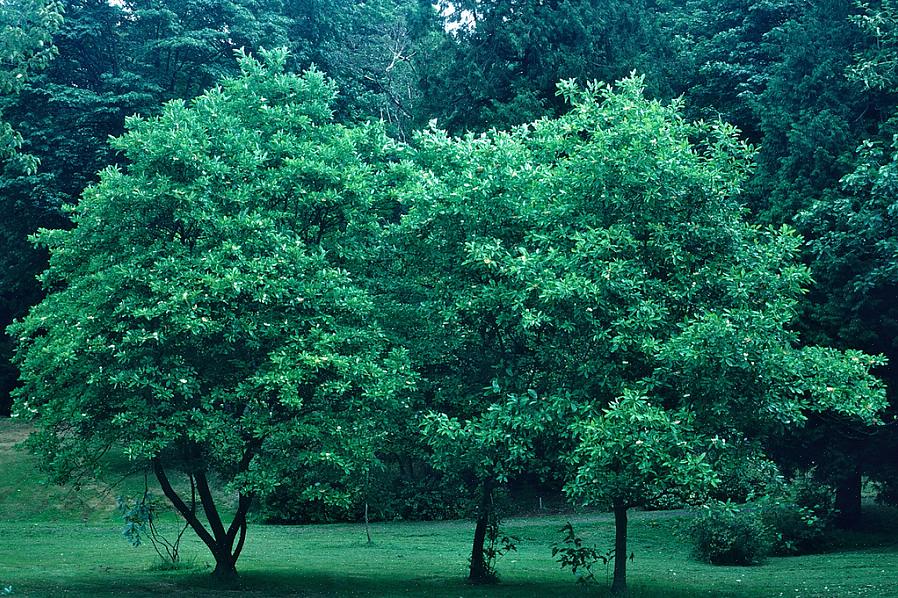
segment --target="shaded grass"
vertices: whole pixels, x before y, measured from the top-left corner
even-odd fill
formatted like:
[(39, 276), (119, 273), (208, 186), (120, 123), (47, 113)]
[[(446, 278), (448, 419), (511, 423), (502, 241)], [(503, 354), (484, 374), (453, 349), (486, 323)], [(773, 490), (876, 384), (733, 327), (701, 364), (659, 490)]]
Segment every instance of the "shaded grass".
[[(186, 558), (196, 560), (196, 568), (173, 571), (154, 570), (154, 555), (149, 547), (133, 549), (118, 535), (115, 523), (0, 523), (0, 585), (13, 585), (16, 595), (41, 597), (60, 596), (156, 596), (169, 593), (181, 596), (414, 596), (459, 597), (487, 596), (516, 597), (604, 596), (607, 585), (603, 568), (596, 570), (600, 584), (586, 592), (576, 586), (570, 573), (561, 570), (551, 557), (550, 544), (559, 539), (558, 529), (567, 520), (561, 516), (508, 520), (505, 530), (522, 538), (518, 550), (499, 561), (501, 584), (484, 588), (467, 585), (464, 578), (472, 526), (467, 522), (374, 524), (374, 545), (366, 545), (363, 526), (354, 524), (279, 527), (255, 525), (250, 527), (246, 550), (238, 566), (241, 572), (240, 588), (225, 590), (215, 587), (209, 575), (210, 560), (201, 544), (191, 537), (183, 548)], [(654, 596), (686, 597), (831, 596), (898, 596), (898, 542), (894, 524), (884, 525), (894, 513), (882, 511), (878, 534), (865, 536), (870, 542), (839, 551), (820, 555), (772, 559), (761, 567), (714, 567), (694, 561), (676, 533), (677, 519), (662, 514), (634, 513), (632, 520), (632, 546), (636, 557), (629, 570), (634, 598)], [(578, 534), (602, 547), (611, 544), (613, 525), (607, 516), (573, 518)]]
[[(113, 518), (119, 522), (116, 501), (118, 495), (139, 496), (144, 492), (145, 478), (122, 454), (110, 454), (103, 461), (97, 479), (87, 480), (76, 490), (71, 486), (62, 487), (48, 482), (48, 476), (38, 470), (38, 460), (22, 445), (32, 430), (30, 425), (15, 419), (0, 418), (0, 521), (20, 521), (43, 522), (79, 520), (83, 522), (106, 522)], [(235, 498), (224, 491), (213, 491), (224, 516), (233, 506)], [(172, 473), (172, 484), (179, 491), (186, 492), (189, 484), (182, 476)], [(147, 480), (150, 492), (161, 498), (162, 492), (152, 474)]]
[[(432, 596), (436, 598), (491, 596), (536, 598), (606, 596), (611, 572), (599, 565), (595, 570), (599, 583), (587, 590), (577, 586), (569, 572), (561, 570), (551, 556), (551, 544), (562, 539), (558, 529), (570, 518), (580, 536), (603, 551), (613, 544), (613, 523), (608, 515), (558, 516), (508, 519), (502, 531), (519, 537), (518, 550), (498, 561), (501, 584), (487, 587), (470, 586), (464, 581), (473, 524), (464, 521), (372, 524), (373, 545), (366, 545), (364, 526), (355, 524), (300, 526), (250, 525), (246, 548), (239, 562), (240, 586), (231, 590), (216, 587), (210, 578), (211, 558), (202, 543), (187, 533), (181, 555), (195, 566), (164, 571), (151, 547), (132, 548), (120, 535), (121, 521), (114, 509), (114, 493), (136, 493), (144, 488), (142, 477), (111, 490), (101, 485), (85, 487), (79, 494), (43, 483), (32, 457), (12, 447), (27, 436), (28, 427), (11, 420), (0, 420), (0, 591), (11, 584), (14, 596), (45, 598), (62, 596), (137, 597), (168, 595), (208, 598), (220, 596), (361, 596)], [(761, 567), (714, 567), (693, 560), (688, 545), (677, 532), (681, 525), (676, 513), (632, 513), (629, 540), (636, 559), (629, 565), (632, 598), (701, 596), (728, 598), (780, 597), (898, 597), (898, 518), (892, 509), (870, 509), (863, 530), (838, 535), (823, 554), (771, 559)], [(112, 480), (128, 465), (113, 462), (109, 470)]]

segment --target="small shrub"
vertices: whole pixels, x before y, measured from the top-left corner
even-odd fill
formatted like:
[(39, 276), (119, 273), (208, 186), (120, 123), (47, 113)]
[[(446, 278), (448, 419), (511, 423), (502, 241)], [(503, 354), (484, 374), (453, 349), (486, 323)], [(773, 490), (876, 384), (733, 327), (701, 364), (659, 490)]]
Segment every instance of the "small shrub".
[(581, 538), (577, 536), (571, 523), (569, 521), (560, 531), (566, 535), (560, 543), (554, 543), (552, 547), (552, 555), (560, 564), (562, 569), (569, 568), (577, 579), (577, 583), (585, 585), (595, 581), (595, 576), (592, 570), (593, 565), (599, 562), (606, 566), (613, 556), (613, 550), (604, 554), (600, 552), (596, 546), (586, 546)]
[(771, 531), (765, 524), (761, 513), (753, 508), (739, 508), (729, 503), (721, 503), (708, 508), (696, 517), (687, 528), (694, 543), (695, 554), (700, 560), (717, 565), (751, 565), (761, 563), (768, 553), (771, 545)]
[(499, 581), (499, 577), (496, 568), (496, 561), (503, 556), (511, 552), (517, 551), (517, 543), (520, 539), (515, 536), (500, 536), (500, 517), (494, 508), (489, 515), (486, 531), (486, 539), (483, 550), (484, 561), (486, 568), (486, 574), (483, 581), (490, 583), (495, 583)]
[(189, 524), (185, 522), (172, 534), (168, 536), (159, 529), (159, 516), (164, 508), (164, 502), (151, 494), (146, 487), (143, 494), (138, 500), (122, 496), (117, 497), (117, 506), (124, 523), (122, 534), (125, 539), (135, 547), (139, 547), (145, 539), (149, 539), (161, 562), (166, 563), (176, 569), (181, 561), (180, 548), (181, 542)]

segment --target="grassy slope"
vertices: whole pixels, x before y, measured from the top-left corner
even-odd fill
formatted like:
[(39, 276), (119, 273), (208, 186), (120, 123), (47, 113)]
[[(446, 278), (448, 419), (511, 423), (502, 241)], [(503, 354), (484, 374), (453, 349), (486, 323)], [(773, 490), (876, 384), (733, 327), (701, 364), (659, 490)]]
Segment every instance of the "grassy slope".
[[(9, 449), (9, 438), (24, 431), (0, 419), (0, 591), (12, 584), (15, 596), (154, 596), (170, 594), (185, 596), (429, 596), (439, 597), (498, 596), (505, 597), (604, 596), (605, 569), (598, 568), (600, 586), (584, 594), (551, 558), (550, 547), (566, 518), (554, 517), (509, 520), (504, 531), (520, 536), (519, 551), (503, 558), (498, 565), (504, 583), (484, 589), (466, 585), (463, 580), (472, 529), (468, 522), (374, 524), (374, 545), (366, 546), (363, 527), (349, 524), (291, 527), (251, 526), (246, 550), (239, 564), (243, 588), (228, 593), (209, 586), (207, 553), (197, 540), (187, 539), (184, 553), (196, 564), (192, 570), (172, 572), (153, 571), (154, 555), (149, 546), (133, 549), (118, 535), (119, 526), (108, 507), (90, 512), (90, 506), (104, 503), (88, 492), (89, 499), (69, 498), (61, 503), (59, 490), (35, 483), (29, 457)], [(803, 557), (772, 559), (761, 568), (712, 567), (695, 562), (675, 533), (677, 521), (665, 514), (633, 513), (630, 542), (637, 559), (630, 565), (634, 598), (656, 596), (772, 597), (847, 596), (898, 597), (898, 535), (893, 512), (881, 510), (868, 533), (844, 537), (841, 551)], [(586, 540), (602, 547), (611, 546), (613, 528), (608, 516), (574, 517), (575, 528)]]

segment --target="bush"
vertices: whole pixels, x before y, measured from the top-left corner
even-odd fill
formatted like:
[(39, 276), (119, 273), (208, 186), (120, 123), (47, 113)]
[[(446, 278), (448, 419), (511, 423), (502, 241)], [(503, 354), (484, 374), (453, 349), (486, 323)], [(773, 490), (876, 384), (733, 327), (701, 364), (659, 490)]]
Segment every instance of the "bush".
[(760, 496), (766, 496), (774, 493), (779, 494), (783, 492), (784, 481), (777, 466), (752, 446), (731, 447), (721, 454), (717, 455), (715, 464), (719, 472), (719, 483), (711, 492), (711, 497), (718, 500), (742, 503), (748, 502)]
[(753, 508), (736, 507), (730, 503), (718, 503), (704, 510), (690, 523), (688, 530), (693, 541), (695, 554), (700, 560), (717, 565), (751, 565), (761, 563), (769, 552), (771, 544), (771, 531), (766, 525), (760, 512)]
[(772, 553), (778, 555), (796, 555), (817, 552), (824, 547), (836, 515), (832, 490), (828, 487), (814, 482), (808, 477), (800, 477), (788, 485), (784, 496), (778, 499), (767, 499), (761, 506), (765, 523), (773, 532)]

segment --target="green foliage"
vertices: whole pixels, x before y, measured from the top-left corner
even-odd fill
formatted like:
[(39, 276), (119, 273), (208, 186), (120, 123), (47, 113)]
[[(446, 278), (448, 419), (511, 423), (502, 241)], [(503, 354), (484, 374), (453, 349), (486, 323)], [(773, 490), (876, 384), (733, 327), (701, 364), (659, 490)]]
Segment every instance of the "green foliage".
[(440, 125), (457, 134), (470, 130), (481, 131), (491, 127), (504, 128), (530, 122), (547, 115), (556, 116), (566, 111), (565, 100), (555, 95), (557, 81), (569, 79), (615, 81), (635, 70), (648, 75), (649, 84), (656, 95), (672, 96), (668, 86), (671, 63), (672, 44), (661, 17), (670, 4), (662, 0), (594, 1), (581, 0), (553, 1), (466, 0), (461, 2), (438, 2), (449, 31), (429, 61), (420, 65), (423, 111), (439, 120)]
[(578, 498), (627, 508), (676, 491), (696, 498), (715, 477), (703, 453), (728, 438), (771, 435), (802, 423), (813, 413), (837, 413), (874, 421), (885, 400), (880, 385), (869, 373), (882, 359), (814, 347), (800, 348), (790, 327), (810, 272), (797, 262), (801, 239), (791, 228), (759, 228), (744, 222), (739, 197), (754, 152), (728, 124), (691, 123), (681, 116), (681, 102), (666, 104), (645, 99), (642, 79), (633, 76), (613, 87), (562, 82), (558, 90), (572, 105), (567, 114), (510, 130), (453, 138), (433, 128), (416, 139), (416, 159), (426, 171), (401, 223), (406, 263), (423, 273), (415, 281), (422, 328), (430, 331), (432, 351), (414, 356), (443, 411), (430, 415), (423, 428), (443, 465), (502, 480), (529, 463), (568, 454), (571, 467), (567, 489)]
[[(89, 0), (70, 0), (58, 3), (16, 1), (4, 3), (4, 10), (44, 4), (55, 18), (42, 28), (46, 41), (39, 65), (47, 68), (21, 80), (25, 83), (17, 96), (3, 103), (4, 118), (21, 134), (22, 147), (15, 160), (5, 163), (0, 180), (0, 211), (11, 216), (0, 221), (0, 327), (5, 328), (44, 296), (34, 278), (47, 267), (47, 252), (34, 248), (26, 238), (41, 228), (64, 228), (71, 225), (60, 208), (77, 202), (85, 187), (97, 181), (97, 172), (111, 164), (122, 164), (122, 157), (108, 145), (108, 138), (123, 134), (125, 117), (135, 114), (155, 115), (163, 102), (176, 97), (191, 98), (216, 82), (221, 76), (240, 72), (232, 48), (245, 47), (251, 52), (261, 45), (273, 47), (286, 39), (271, 22), (272, 3), (222, 0), (165, 2), (141, 0), (126, 3)], [(6, 411), (6, 396), (18, 376), (8, 363), (12, 354), (11, 344), (0, 338), (0, 412)], [(28, 164), (17, 163), (27, 156)]]
[(831, 531), (837, 515), (833, 502), (832, 488), (815, 482), (810, 476), (803, 476), (791, 482), (785, 489), (783, 494), (762, 499), (757, 504), (761, 510), (763, 519), (774, 534), (771, 549), (772, 554), (780, 556), (819, 552), (825, 545), (828, 535)]
[(283, 12), (290, 23), (290, 40), (297, 64), (303, 67), (311, 63), (321, 68), (334, 78), (342, 92), (334, 105), (338, 115), (347, 119), (360, 122), (372, 119), (384, 119), (390, 132), (404, 139), (410, 136), (412, 125), (419, 122), (418, 105), (421, 92), (419, 81), (420, 72), (434, 56), (434, 47), (442, 32), (434, 8), (430, 3), (413, 0), (375, 0), (362, 3), (349, 0), (325, 0), (316, 2), (287, 2)]
[(566, 492), (589, 503), (631, 507), (671, 494), (694, 500), (701, 497), (706, 488), (715, 484), (717, 480), (703, 450), (709, 443), (695, 434), (692, 415), (687, 412), (671, 413), (660, 407), (651, 405), (645, 397), (627, 390), (620, 399), (613, 401), (600, 417), (580, 422), (578, 431), (579, 441), (571, 460), (578, 465), (575, 474), (565, 487)]
[(739, 503), (749, 502), (757, 498), (780, 493), (785, 483), (778, 467), (763, 452), (760, 447), (748, 442), (719, 442), (710, 455), (710, 459), (719, 476), (719, 483), (710, 493), (711, 498)]
[[(190, 103), (169, 102), (159, 117), (128, 120), (129, 132), (112, 143), (130, 161), (127, 170), (108, 168), (72, 211), (74, 229), (43, 231), (38, 240), (51, 248), (50, 267), (43, 276), (47, 297), (10, 331), (19, 341), (17, 360), (23, 379), (16, 411), (39, 427), (31, 444), (57, 479), (64, 480), (81, 468), (92, 469), (100, 453), (120, 445), (133, 460), (152, 460), (156, 468), (181, 468), (195, 480), (202, 496), (208, 470), (233, 487), (243, 498), (228, 540), (233, 543), (252, 495), (265, 495), (287, 480), (303, 479), (305, 499), (345, 501), (342, 487), (311, 481), (350, 479), (372, 458), (373, 443), (413, 380), (403, 352), (390, 346), (375, 317), (374, 302), (366, 288), (369, 248), (377, 246), (380, 211), (390, 209), (389, 193), (380, 191), (391, 145), (377, 126), (349, 130), (331, 122), (332, 85), (316, 70), (297, 76), (284, 74), (285, 51), (267, 52), (265, 63), (241, 56), (242, 73)], [(191, 521), (186, 505), (178, 510)]]
[(852, 21), (872, 38), (876, 40), (876, 44), (865, 48), (855, 56), (855, 63), (849, 67), (849, 76), (861, 81), (868, 88), (893, 90), (898, 80), (898, 63), (895, 58), (898, 47), (898, 5), (892, 0), (882, 0), (871, 5), (865, 2), (858, 2), (861, 12), (853, 16)]
[(583, 542), (582, 538), (577, 535), (571, 523), (567, 522), (559, 531), (563, 533), (565, 537), (560, 541), (552, 544), (552, 555), (559, 563), (562, 569), (569, 568), (579, 584), (586, 585), (595, 582), (595, 575), (591, 568), (598, 562), (607, 565), (610, 559), (614, 557), (613, 551), (602, 553), (594, 546), (586, 546)]
[(697, 555), (701, 560), (715, 564), (747, 565), (761, 562), (769, 554), (780, 556), (797, 555), (818, 552), (825, 546), (836, 517), (831, 488), (815, 482), (809, 474), (786, 484), (778, 491), (771, 489), (769, 494), (740, 505), (728, 501), (711, 503), (687, 526)]
[[(3, 97), (0, 109), (5, 108), (10, 95), (19, 92), (32, 74), (46, 67), (55, 54), (56, 49), (52, 42), (52, 36), (62, 23), (62, 4), (54, 0), (11, 0), (0, 5), (0, 93)], [(4, 120), (0, 125), (0, 159), (4, 163), (11, 160), (15, 161), (17, 167), (32, 172), (38, 167), (35, 158), (15, 154), (23, 142), (21, 134), (16, 131)]]
[(124, 522), (122, 533), (123, 537), (134, 547), (139, 547), (145, 539), (149, 539), (152, 546), (159, 557), (161, 562), (170, 567), (178, 567), (181, 563), (181, 540), (188, 527), (186, 522), (180, 526), (173, 537), (166, 536), (160, 528), (160, 516), (163, 512), (164, 502), (145, 489), (143, 495), (137, 499), (121, 496), (116, 499), (117, 507)]
[(761, 512), (752, 507), (738, 507), (730, 503), (720, 503), (704, 509), (689, 525), (688, 530), (694, 543), (695, 554), (700, 560), (716, 565), (753, 565), (761, 563), (769, 552), (771, 541), (771, 531), (764, 522)]
[(500, 526), (501, 520), (496, 510), (492, 509), (489, 513), (486, 528), (486, 540), (483, 549), (483, 558), (485, 566), (484, 577), (478, 581), (482, 583), (495, 583), (499, 581), (499, 577), (496, 566), (498, 559), (511, 552), (516, 552), (520, 538), (514, 536), (501, 534)]

